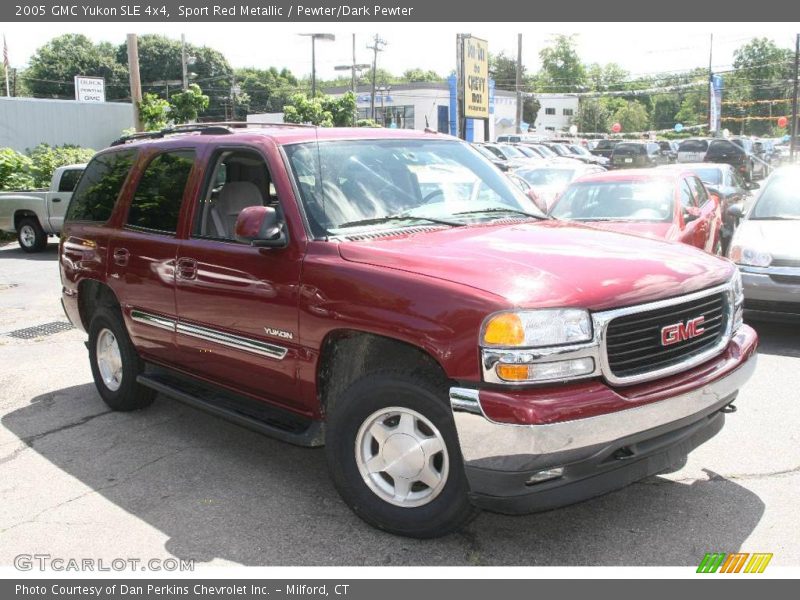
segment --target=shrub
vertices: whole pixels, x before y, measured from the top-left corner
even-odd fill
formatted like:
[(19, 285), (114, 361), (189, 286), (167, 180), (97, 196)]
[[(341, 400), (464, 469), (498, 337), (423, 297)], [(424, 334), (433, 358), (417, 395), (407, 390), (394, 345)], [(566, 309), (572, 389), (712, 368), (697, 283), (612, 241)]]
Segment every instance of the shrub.
[(28, 155), (32, 163), (30, 169), (34, 187), (49, 187), (54, 170), (61, 166), (88, 162), (95, 153), (93, 150), (73, 145), (67, 145), (51, 147), (47, 144), (41, 143), (32, 150), (28, 150)]
[(27, 156), (10, 148), (0, 148), (0, 190), (12, 190), (23, 189), (33, 187), (34, 182), (30, 172), (32, 165), (31, 159)]

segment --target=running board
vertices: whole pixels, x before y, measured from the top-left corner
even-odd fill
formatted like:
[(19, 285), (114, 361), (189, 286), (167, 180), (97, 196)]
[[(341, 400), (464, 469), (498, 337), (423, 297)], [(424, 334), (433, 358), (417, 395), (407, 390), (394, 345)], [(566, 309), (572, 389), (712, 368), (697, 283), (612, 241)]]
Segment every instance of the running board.
[(324, 422), (304, 418), (260, 402), (239, 396), (221, 389), (206, 386), (188, 378), (158, 369), (138, 376), (136, 382), (164, 395), (210, 414), (278, 440), (305, 447), (318, 447), (324, 445)]

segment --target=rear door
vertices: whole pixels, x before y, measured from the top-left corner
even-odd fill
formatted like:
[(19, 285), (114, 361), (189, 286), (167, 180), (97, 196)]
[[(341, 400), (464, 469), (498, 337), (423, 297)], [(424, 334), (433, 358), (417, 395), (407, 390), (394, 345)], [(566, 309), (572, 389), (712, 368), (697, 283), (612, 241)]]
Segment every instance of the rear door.
[(47, 207), (50, 230), (54, 233), (60, 233), (62, 229), (65, 215), (73, 192), (84, 169), (64, 169), (61, 173), (56, 189), (48, 194), (48, 207)]
[(112, 287), (117, 288), (129, 334), (140, 352), (145, 358), (167, 364), (174, 362), (176, 313), (175, 304), (175, 264), (178, 246), (177, 233), (181, 207), (195, 162), (195, 152), (190, 148), (156, 153), (151, 151), (141, 159), (144, 167), (137, 181), (122, 226), (111, 239), (108, 280)]
[(702, 242), (702, 248), (711, 253), (715, 253), (720, 238), (721, 226), (721, 213), (720, 206), (717, 200), (709, 195), (704, 185), (698, 177), (694, 176), (689, 178), (689, 183), (693, 190), (700, 213), (698, 220), (698, 241)]
[(700, 248), (704, 248), (705, 236), (702, 232), (701, 221), (699, 217), (699, 208), (693, 186), (689, 180), (692, 178), (684, 177), (679, 182), (679, 196), (681, 205), (680, 226), (681, 231), (680, 236), (680, 241), (687, 244)]

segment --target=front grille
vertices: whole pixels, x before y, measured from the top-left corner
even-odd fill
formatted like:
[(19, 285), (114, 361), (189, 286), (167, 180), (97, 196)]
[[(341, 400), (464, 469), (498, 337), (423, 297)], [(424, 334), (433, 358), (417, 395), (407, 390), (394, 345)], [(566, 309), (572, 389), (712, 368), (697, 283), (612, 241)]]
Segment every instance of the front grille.
[[(609, 322), (606, 332), (606, 351), (609, 366), (613, 375), (619, 378), (633, 377), (657, 370), (674, 366), (710, 349), (717, 345), (726, 332), (728, 316), (728, 293), (721, 292), (715, 294), (665, 307), (617, 317)], [(702, 316), (704, 317), (702, 334), (668, 345), (662, 345), (662, 328), (681, 323), (685, 325), (687, 321)]]

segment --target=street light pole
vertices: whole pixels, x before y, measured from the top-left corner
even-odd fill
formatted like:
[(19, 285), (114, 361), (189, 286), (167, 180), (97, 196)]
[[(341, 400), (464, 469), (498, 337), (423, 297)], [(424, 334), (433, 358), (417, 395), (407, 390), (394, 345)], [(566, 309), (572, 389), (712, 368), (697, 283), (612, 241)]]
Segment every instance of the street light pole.
[(311, 38), (312, 48), (312, 58), (311, 81), (311, 96), (312, 98), (316, 96), (316, 85), (315, 50), (315, 43), (317, 39), (328, 41), (335, 41), (335, 35), (330, 33), (311, 33), (307, 34), (299, 34), (302, 36)]
[[(350, 70), (351, 72), (351, 89), (354, 97), (357, 97), (357, 76), (360, 71), (364, 69), (368, 69), (371, 65), (367, 64), (360, 64), (356, 63), (356, 35), (352, 33), (352, 61), (350, 65), (338, 65), (333, 68), (337, 71)], [(358, 110), (356, 105), (353, 112), (353, 126), (355, 126), (357, 122), (357, 116)]]
[(797, 34), (796, 39), (796, 47), (794, 71), (793, 103), (792, 112), (792, 121), (790, 145), (790, 160), (794, 161), (796, 149), (797, 128), (798, 110), (798, 68), (800, 61), (800, 34)]

